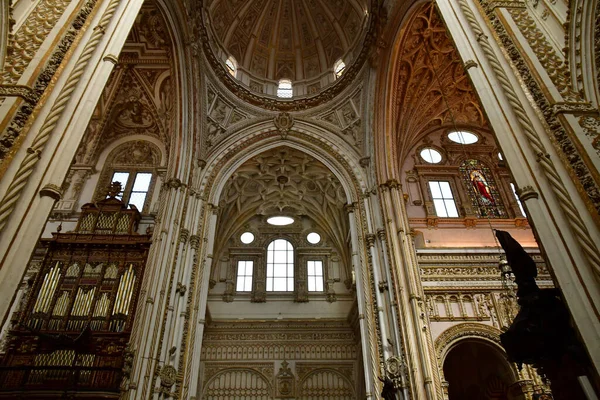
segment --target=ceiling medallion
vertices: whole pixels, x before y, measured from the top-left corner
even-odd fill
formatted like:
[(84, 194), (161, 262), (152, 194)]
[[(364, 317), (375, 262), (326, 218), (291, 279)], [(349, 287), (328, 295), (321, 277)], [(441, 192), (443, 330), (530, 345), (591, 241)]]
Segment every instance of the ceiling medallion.
[(283, 112), (278, 115), (274, 118), (274, 123), (276, 127), (284, 139), (285, 139), (287, 135), (292, 127), (294, 123), (293, 117), (287, 112)]
[(352, 63), (346, 67), (345, 72), (336, 80), (324, 89), (314, 95), (309, 95), (293, 100), (283, 100), (250, 90), (250, 88), (233, 77), (224, 66), (223, 62), (216, 54), (211, 44), (212, 40), (207, 28), (205, 20), (210, 14), (208, 9), (204, 2), (197, 23), (199, 33), (198, 42), (202, 48), (205, 56), (218, 79), (233, 93), (245, 102), (268, 110), (283, 111), (296, 111), (305, 110), (322, 104), (338, 95), (354, 80), (362, 68), (377, 40), (377, 33), (381, 30), (380, 26), (385, 20), (384, 11), (381, 0), (369, 0), (369, 6), (367, 12), (369, 17), (366, 30), (360, 51)]

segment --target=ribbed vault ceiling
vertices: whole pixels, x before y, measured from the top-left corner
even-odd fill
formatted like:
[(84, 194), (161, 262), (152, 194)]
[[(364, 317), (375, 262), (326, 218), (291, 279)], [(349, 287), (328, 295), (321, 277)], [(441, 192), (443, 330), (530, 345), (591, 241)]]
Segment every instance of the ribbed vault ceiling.
[(310, 79), (331, 71), (337, 59), (351, 55), (360, 41), (362, 31), (365, 27), (367, 0), (213, 0), (208, 8), (213, 29), (222, 47), (234, 57), (240, 66), (256, 78), (276, 80), (283, 78), (298, 80)]

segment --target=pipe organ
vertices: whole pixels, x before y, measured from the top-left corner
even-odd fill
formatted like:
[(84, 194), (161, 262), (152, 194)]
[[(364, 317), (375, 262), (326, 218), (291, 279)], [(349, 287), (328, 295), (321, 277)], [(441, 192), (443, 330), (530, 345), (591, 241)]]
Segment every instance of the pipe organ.
[(25, 306), (13, 316), (8, 346), (0, 371), (0, 398), (13, 398), (24, 392), (37, 392), (36, 398), (62, 398), (66, 395), (76, 398), (118, 398), (128, 355), (128, 344), (141, 282), (152, 235), (136, 233), (141, 216), (135, 207), (129, 208), (117, 198), (119, 191), (113, 187), (106, 199), (84, 205), (75, 230), (71, 232), (55, 232), (52, 239), (41, 241), (46, 253), (41, 267), (35, 279)]

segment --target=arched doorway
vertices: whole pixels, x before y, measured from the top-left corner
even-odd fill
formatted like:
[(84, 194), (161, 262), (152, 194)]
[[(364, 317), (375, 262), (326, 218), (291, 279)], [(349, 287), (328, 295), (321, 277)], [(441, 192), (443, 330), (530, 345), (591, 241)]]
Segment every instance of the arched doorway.
[(449, 400), (507, 400), (512, 398), (509, 394), (509, 388), (515, 381), (515, 377), (509, 363), (501, 352), (496, 348), (481, 340), (468, 339), (462, 340), (449, 351), (444, 361), (443, 367), (445, 379), (449, 383), (448, 392)]

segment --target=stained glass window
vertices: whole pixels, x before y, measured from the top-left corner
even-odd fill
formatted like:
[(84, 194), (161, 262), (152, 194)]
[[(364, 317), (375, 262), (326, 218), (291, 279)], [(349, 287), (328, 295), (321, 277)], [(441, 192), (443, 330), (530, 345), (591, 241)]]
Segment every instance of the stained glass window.
[(461, 165), (459, 169), (462, 175), (464, 184), (471, 202), (473, 209), (479, 217), (490, 218), (508, 218), (506, 210), (501, 201), (501, 197), (490, 169), (478, 160), (466, 160)]

